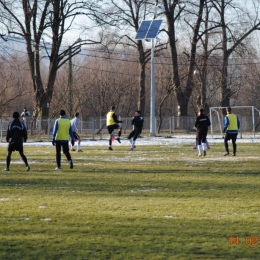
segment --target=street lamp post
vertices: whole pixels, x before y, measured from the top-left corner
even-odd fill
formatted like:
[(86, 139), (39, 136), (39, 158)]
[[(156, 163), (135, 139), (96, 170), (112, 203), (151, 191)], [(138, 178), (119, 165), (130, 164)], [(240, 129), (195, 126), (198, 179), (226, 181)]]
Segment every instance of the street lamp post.
[(156, 135), (155, 124), (155, 94), (154, 63), (154, 39), (157, 38), (157, 35), (162, 22), (162, 20), (156, 20), (157, 8), (162, 9), (156, 5), (155, 6), (154, 20), (146, 20), (142, 21), (141, 25), (138, 30), (137, 34), (135, 38), (137, 40), (145, 40), (149, 42), (152, 41), (151, 56), (151, 92), (150, 111), (150, 136), (154, 136)]
[(69, 65), (68, 82), (68, 114), (71, 119), (72, 115), (73, 105), (72, 102), (72, 86), (73, 82), (72, 67), (72, 59), (71, 50), (72, 46), (70, 46), (69, 49)]
[[(151, 95), (150, 114), (150, 136), (156, 136), (156, 126), (155, 121), (156, 123), (155, 110), (155, 79), (154, 60), (154, 38), (152, 39), (151, 58)], [(154, 20), (157, 16), (157, 11), (160, 10), (163, 12), (165, 11), (164, 7), (160, 5), (157, 5), (155, 0), (154, 13)]]
[(46, 103), (46, 106), (48, 110), (48, 119), (47, 123), (48, 127), (47, 131), (48, 139), (49, 142), (50, 138), (50, 119), (49, 115), (50, 103)]
[[(69, 52), (69, 65), (68, 82), (68, 114), (70, 118), (74, 115), (72, 115), (73, 111), (73, 101), (72, 103), (73, 95), (72, 89), (73, 83), (73, 79), (72, 62), (72, 47), (76, 44), (82, 41), (79, 37), (72, 45), (70, 45), (68, 50)], [(77, 52), (76, 53), (80, 52), (80, 50)]]
[(156, 135), (155, 122), (155, 84), (154, 79), (155, 81), (154, 70), (154, 39), (152, 39), (151, 57), (151, 96), (150, 113), (150, 136), (154, 136)]

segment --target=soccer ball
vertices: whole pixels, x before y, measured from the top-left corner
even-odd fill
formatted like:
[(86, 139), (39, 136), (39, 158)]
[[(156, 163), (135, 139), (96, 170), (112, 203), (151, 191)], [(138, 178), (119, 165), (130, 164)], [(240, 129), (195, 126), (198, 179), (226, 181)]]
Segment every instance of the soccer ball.
[(197, 75), (201, 72), (200, 71), (196, 69), (196, 71), (195, 69), (193, 73), (195, 74), (193, 75)]

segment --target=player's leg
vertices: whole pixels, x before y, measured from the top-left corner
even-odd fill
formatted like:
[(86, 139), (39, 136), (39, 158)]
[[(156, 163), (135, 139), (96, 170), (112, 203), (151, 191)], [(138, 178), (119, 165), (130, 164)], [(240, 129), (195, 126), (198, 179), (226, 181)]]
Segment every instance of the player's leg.
[(76, 139), (78, 143), (77, 144), (77, 150), (78, 152), (82, 152), (80, 145), (81, 141), (80, 137), (76, 132), (75, 134), (76, 138), (75, 141)]
[(25, 122), (25, 125), (27, 131), (28, 129), (28, 119), (26, 118), (24, 122)]
[(118, 129), (118, 137), (116, 139), (120, 144), (121, 142), (120, 138), (121, 136), (122, 126), (121, 128), (118, 124), (117, 126), (116, 124), (115, 129)]
[(56, 142), (56, 146), (55, 144), (56, 152), (56, 161), (57, 165), (56, 169), (59, 170), (57, 169), (61, 169), (61, 142), (57, 141)]
[(107, 126), (108, 132), (110, 136), (109, 139), (109, 150), (113, 150), (112, 147), (112, 141), (113, 133), (114, 129), (113, 126)]
[(71, 170), (73, 168), (73, 164), (71, 156), (69, 150), (69, 143), (67, 142), (62, 142), (61, 146), (62, 145), (63, 152), (65, 155), (70, 165)]
[(198, 139), (197, 134), (196, 132), (195, 144), (193, 148), (193, 149), (197, 149), (198, 143)]
[(203, 155), (206, 156), (206, 141), (207, 131), (203, 131), (202, 134), (202, 145)]
[[(70, 143), (70, 147), (71, 151), (75, 151), (74, 146), (75, 145), (72, 145), (71, 141)], [(76, 138), (76, 134), (77, 133), (73, 132), (73, 135), (75, 142), (76, 140), (77, 136)]]
[(135, 131), (134, 130), (132, 131), (131, 132), (128, 137), (128, 139), (131, 145), (132, 145), (132, 138), (134, 137)]
[(206, 144), (206, 150), (209, 150), (210, 148), (209, 144), (207, 140), (207, 137), (205, 142)]
[(17, 149), (20, 155), (26, 166), (26, 170), (29, 171), (30, 169), (30, 167), (29, 167), (27, 159), (23, 152), (23, 146), (22, 146), (18, 149)]
[(230, 139), (229, 134), (226, 133), (224, 140), (224, 144), (226, 151), (227, 152), (223, 155), (225, 156), (229, 155), (229, 151), (228, 142)]
[(202, 154), (202, 144), (201, 146), (202, 137), (200, 131), (198, 131), (197, 134), (198, 145), (197, 146), (198, 152), (198, 156), (201, 156)]
[(9, 143), (7, 151), (6, 163), (6, 166), (5, 171), (9, 171), (11, 159), (11, 155), (13, 150), (11, 145)]
[(233, 152), (233, 156), (236, 156), (236, 148), (237, 148), (236, 144), (237, 134), (233, 134), (232, 137)]
[(197, 140), (197, 136), (195, 139), (195, 144), (193, 148), (193, 149), (197, 149), (198, 141)]
[(135, 147), (136, 149), (135, 142), (136, 144), (136, 140), (140, 134), (140, 131), (134, 131), (134, 134), (132, 144), (130, 149), (132, 152)]

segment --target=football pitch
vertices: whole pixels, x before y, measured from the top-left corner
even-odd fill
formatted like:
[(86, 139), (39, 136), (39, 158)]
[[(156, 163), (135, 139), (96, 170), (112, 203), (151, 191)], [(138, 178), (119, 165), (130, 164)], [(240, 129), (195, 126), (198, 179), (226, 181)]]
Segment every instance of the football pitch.
[[(9, 172), (0, 171), (0, 259), (137, 259), (259, 259), (260, 251), (260, 170), (259, 166), (260, 152), (260, 145), (256, 143), (242, 144), (238, 141), (237, 156), (224, 156), (224, 144), (214, 144), (204, 157), (198, 157), (197, 152), (188, 145), (157, 145), (137, 147), (134, 152), (129, 152), (127, 146), (116, 146), (113, 151), (107, 150), (107, 146), (91, 147), (83, 147), (83, 153), (72, 153), (74, 169), (70, 169), (64, 155), (62, 155), (62, 171), (55, 171), (55, 151), (53, 147), (24, 147), (32, 171), (27, 172), (17, 152), (13, 154)], [(6, 147), (0, 147), (1, 169), (5, 168)]]

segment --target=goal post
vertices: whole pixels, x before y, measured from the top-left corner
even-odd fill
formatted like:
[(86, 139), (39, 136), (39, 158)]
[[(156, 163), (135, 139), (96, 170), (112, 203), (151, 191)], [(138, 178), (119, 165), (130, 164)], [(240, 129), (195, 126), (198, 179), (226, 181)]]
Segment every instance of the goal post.
[[(250, 132), (252, 131), (254, 138), (255, 136), (256, 127), (260, 124), (260, 110), (253, 106), (231, 106), (232, 110), (233, 113), (237, 115), (240, 121), (240, 136), (242, 139), (242, 131), (246, 132)], [(209, 112), (211, 113), (209, 113), (211, 124), (210, 129), (211, 127), (211, 135), (212, 139), (213, 137), (214, 130), (218, 132), (218, 128), (220, 130), (220, 134), (223, 135), (223, 131), (224, 117), (220, 112), (221, 110), (227, 108), (225, 107), (210, 107)], [(258, 122), (256, 125), (256, 120), (258, 120)], [(215, 119), (213, 116), (216, 115)]]

